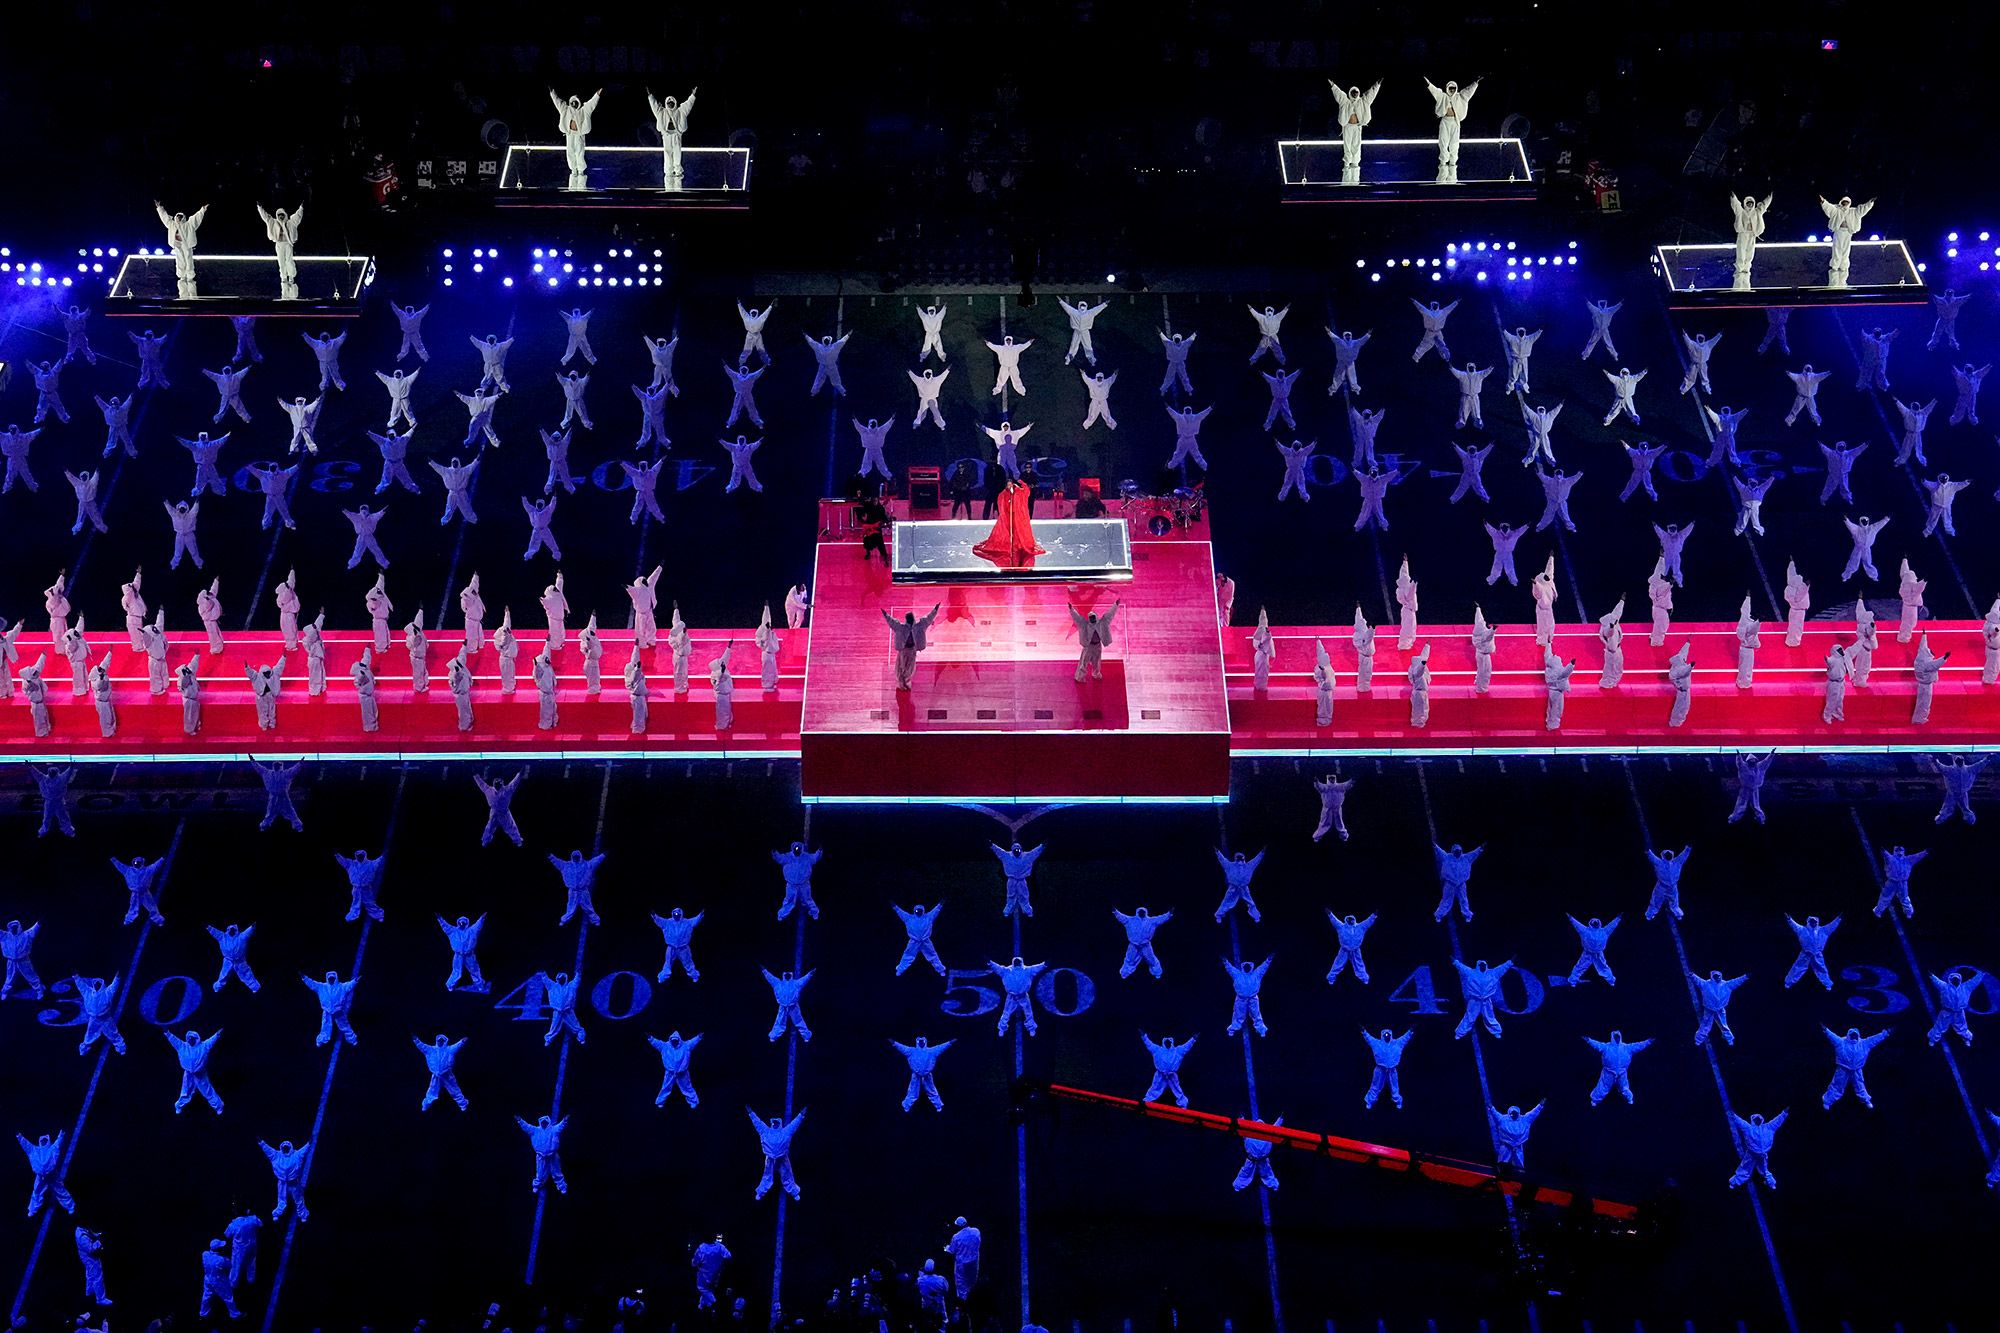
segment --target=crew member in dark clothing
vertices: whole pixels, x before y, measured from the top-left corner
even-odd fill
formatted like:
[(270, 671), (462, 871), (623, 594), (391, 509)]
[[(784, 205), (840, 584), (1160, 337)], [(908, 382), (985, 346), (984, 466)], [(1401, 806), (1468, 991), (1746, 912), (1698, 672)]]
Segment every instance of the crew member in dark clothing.
[(970, 460), (960, 460), (953, 468), (947, 480), (947, 487), (951, 502), (950, 517), (954, 519), (972, 519), (972, 500), (978, 489), (979, 483), (978, 467)]
[(891, 564), (886, 542), (890, 521), (889, 512), (878, 494), (863, 499), (856, 511), (856, 520), (863, 534), (863, 550), (864, 562), (875, 554), (880, 554), (885, 565)]

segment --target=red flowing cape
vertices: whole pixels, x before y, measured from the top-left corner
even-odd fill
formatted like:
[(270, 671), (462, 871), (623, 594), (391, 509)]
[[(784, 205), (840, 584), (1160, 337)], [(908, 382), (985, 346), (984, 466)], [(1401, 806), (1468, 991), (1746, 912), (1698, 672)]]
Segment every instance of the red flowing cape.
[(974, 553), (1003, 567), (1017, 567), (1031, 563), (1032, 557), (1046, 552), (1034, 539), (1031, 522), (1031, 491), (1023, 485), (1010, 485), (998, 496), (998, 512), (995, 523), (987, 539), (973, 547)]

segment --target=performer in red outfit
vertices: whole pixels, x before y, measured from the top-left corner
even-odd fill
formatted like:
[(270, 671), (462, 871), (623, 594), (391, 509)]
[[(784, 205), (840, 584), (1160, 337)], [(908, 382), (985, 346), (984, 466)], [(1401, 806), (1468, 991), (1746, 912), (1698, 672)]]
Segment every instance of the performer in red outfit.
[(998, 514), (993, 528), (987, 539), (973, 547), (974, 553), (1003, 567), (1023, 567), (1032, 563), (1032, 558), (1046, 551), (1035, 542), (1031, 524), (1031, 490), (1023, 481), (1011, 480), (1003, 489), (998, 499)]

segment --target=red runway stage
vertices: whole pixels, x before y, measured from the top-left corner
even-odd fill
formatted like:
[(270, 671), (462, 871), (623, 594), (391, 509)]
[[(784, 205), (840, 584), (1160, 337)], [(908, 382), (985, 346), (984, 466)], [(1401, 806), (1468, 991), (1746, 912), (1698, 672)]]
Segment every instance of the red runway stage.
[[(184, 736), (178, 691), (149, 695), (146, 660), (123, 634), (89, 634), (93, 663), (111, 649), (118, 734), (102, 739), (89, 695), (72, 697), (69, 665), (54, 655), (45, 669), (53, 734), (38, 741), (18, 688), (0, 726), (0, 754), (97, 760), (258, 755), (438, 758), (483, 754), (545, 758), (619, 755), (721, 757), (796, 756), (805, 631), (783, 632), (778, 690), (767, 693), (759, 687), (759, 657), (748, 630), (697, 632), (687, 695), (673, 695), (671, 657), (663, 638), (646, 657), (650, 717), (646, 735), (634, 735), (622, 673), (631, 652), (631, 632), (604, 631), (601, 693), (588, 694), (575, 633), (553, 658), (558, 674), (558, 726), (546, 732), (537, 728), (538, 700), (529, 665), (546, 640), (544, 632), (519, 633), (519, 679), (512, 695), (503, 695), (492, 641), (474, 656), (473, 731), (459, 732), (445, 666), (461, 647), (461, 633), (433, 635), (427, 655), (431, 689), (417, 693), (400, 633), (387, 652), (374, 655), (380, 729), (363, 733), (350, 668), (373, 639), (365, 631), (326, 632), (326, 694), (308, 696), (304, 652), (285, 654), (280, 634), (267, 631), (227, 634), (224, 654), (210, 655), (202, 634), (170, 634), (170, 668), (196, 657), (203, 686), (203, 726), (197, 738)], [(287, 663), (275, 730), (259, 731), (245, 666), (269, 666), (283, 655)], [(707, 667), (731, 637), (736, 680), (733, 729), (717, 734)], [(24, 636), (19, 646), (28, 664), (48, 645)]]
[[(1266, 693), (1253, 689), (1250, 629), (1232, 626), (1225, 638), (1233, 748), (1238, 755), (1429, 751), (1505, 754), (1553, 750), (1638, 750), (1943, 748), (2000, 745), (2000, 688), (1980, 685), (1984, 645), (1977, 621), (1926, 622), (1932, 651), (1951, 655), (1937, 684), (1929, 723), (1912, 726), (1914, 640), (1894, 643), (1895, 622), (1887, 618), (1877, 624), (1880, 643), (1867, 687), (1849, 681), (1842, 723), (1821, 722), (1828, 647), (1854, 644), (1853, 622), (1808, 621), (1800, 647), (1786, 648), (1783, 624), (1764, 624), (1751, 689), (1737, 689), (1734, 624), (1673, 624), (1662, 648), (1648, 645), (1649, 623), (1626, 621), (1624, 678), (1612, 691), (1598, 688), (1604, 658), (1595, 625), (1558, 625), (1554, 648), (1563, 661), (1577, 660), (1560, 732), (1544, 730), (1543, 658), (1531, 625), (1498, 626), (1489, 694), (1475, 695), (1470, 626), (1420, 626), (1412, 652), (1431, 644), (1431, 710), (1426, 728), (1409, 727), (1408, 653), (1395, 649), (1396, 624), (1377, 625), (1373, 689), (1358, 693), (1350, 626), (1272, 629), (1277, 649)], [(1666, 677), (1667, 658), (1690, 642), (1694, 679), (1689, 717), (1679, 729), (1666, 726), (1674, 695)], [(1325, 642), (1337, 676), (1332, 726), (1315, 727), (1314, 639)]]
[[(1603, 655), (1594, 624), (1558, 627), (1557, 652), (1578, 662), (1561, 731), (1545, 731), (1541, 655), (1529, 626), (1500, 626), (1490, 693), (1475, 695), (1468, 626), (1421, 626), (1416, 646), (1432, 645), (1430, 724), (1409, 727), (1406, 654), (1394, 648), (1395, 625), (1378, 625), (1373, 690), (1357, 692), (1350, 627), (1278, 628), (1269, 689), (1253, 688), (1248, 627), (1216, 628), (1211, 549), (1203, 523), (1135, 543), (1130, 581), (894, 585), (882, 563), (864, 563), (856, 535), (833, 524), (818, 547), (814, 616), (808, 630), (782, 631), (778, 688), (764, 692), (750, 630), (698, 632), (689, 693), (674, 695), (665, 640), (645, 658), (651, 698), (647, 732), (634, 736), (622, 676), (631, 632), (605, 631), (601, 692), (588, 693), (575, 636), (557, 658), (560, 725), (542, 732), (529, 665), (544, 636), (522, 632), (517, 689), (503, 696), (491, 640), (475, 659), (474, 728), (459, 732), (445, 667), (460, 645), (456, 626), (432, 636), (429, 692), (415, 693), (401, 635), (376, 661), (381, 730), (364, 734), (349, 671), (369, 636), (355, 630), (327, 634), (327, 693), (308, 697), (303, 652), (290, 653), (276, 729), (259, 732), (243, 666), (277, 661), (280, 636), (268, 631), (231, 634), (219, 656), (196, 634), (171, 635), (170, 666), (198, 655), (205, 696), (202, 734), (183, 736), (178, 692), (148, 693), (145, 660), (122, 634), (91, 634), (93, 661), (112, 651), (119, 734), (102, 739), (90, 699), (72, 696), (68, 664), (52, 654), (46, 671), (54, 732), (38, 741), (21, 691), (0, 708), (0, 756), (125, 761), (190, 757), (799, 757), (806, 800), (1226, 800), (1231, 756), (1756, 749), (2000, 748), (2000, 688), (1980, 684), (1984, 645), (1977, 621), (1929, 622), (1932, 649), (1949, 653), (1927, 725), (1912, 725), (1914, 642), (1898, 645), (1885, 619), (1870, 684), (1848, 686), (1845, 722), (1820, 722), (1828, 644), (1854, 642), (1852, 622), (1811, 621), (1799, 648), (1784, 647), (1782, 625), (1764, 625), (1752, 689), (1736, 688), (1736, 638), (1731, 624), (1675, 624), (1661, 649), (1649, 646), (1645, 621), (1627, 622), (1625, 678), (1613, 691), (1598, 688)], [(910, 691), (896, 691), (883, 611), (923, 613), (943, 603)], [(1066, 607), (1103, 611), (1122, 597), (1100, 681), (1076, 683), (1077, 637)], [(1688, 722), (1670, 729), (1666, 658), (1686, 640), (1696, 669)], [(733, 727), (718, 733), (706, 667), (729, 638), (736, 681)], [(1331, 726), (1315, 726), (1314, 639), (1326, 642), (1338, 678)], [(19, 643), (29, 663), (48, 645), (40, 630)]]

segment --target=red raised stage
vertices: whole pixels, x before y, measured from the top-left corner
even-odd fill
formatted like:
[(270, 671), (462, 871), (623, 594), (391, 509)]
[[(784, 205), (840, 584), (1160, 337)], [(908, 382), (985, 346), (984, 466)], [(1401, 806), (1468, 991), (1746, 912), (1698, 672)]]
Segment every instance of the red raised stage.
[[(834, 538), (818, 546), (800, 749), (803, 790), (813, 798), (1225, 799), (1229, 783), (1230, 726), (1215, 598), (1213, 557), (1203, 523), (1181, 536), (1133, 541), (1130, 581), (1080, 582), (893, 583), (885, 564), (860, 560), (859, 542)], [(923, 615), (942, 604), (909, 691), (896, 690), (884, 613)], [(1074, 681), (1080, 648), (1067, 606), (1102, 613), (1122, 598), (1099, 681)]]

